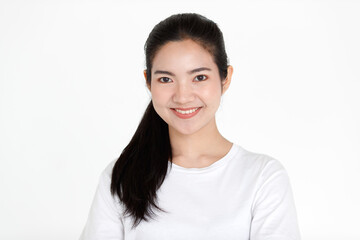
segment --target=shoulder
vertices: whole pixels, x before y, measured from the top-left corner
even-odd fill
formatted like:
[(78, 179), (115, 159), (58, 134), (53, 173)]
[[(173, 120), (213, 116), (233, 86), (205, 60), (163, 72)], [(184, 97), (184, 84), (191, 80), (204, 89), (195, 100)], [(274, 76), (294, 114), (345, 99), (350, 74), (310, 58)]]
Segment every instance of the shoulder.
[(115, 195), (111, 193), (111, 188), (112, 174), (113, 168), (115, 164), (117, 159), (116, 159), (108, 163), (108, 164), (101, 173), (99, 181), (98, 188), (99, 195), (101, 195), (108, 204), (110, 206), (114, 209), (112, 210), (117, 210), (119, 213), (122, 208), (121, 203), (119, 199), (118, 195), (115, 194)]
[(237, 149), (237, 154), (235, 155), (234, 164), (238, 164), (241, 169), (249, 174), (257, 176), (257, 178), (267, 178), (275, 174), (282, 174), (286, 175), (286, 170), (281, 162), (273, 157), (266, 154), (260, 153), (256, 153), (245, 149), (238, 145), (234, 145)]
[(239, 145), (235, 144), (235, 146), (237, 149), (237, 157), (246, 167), (259, 168), (263, 170), (278, 169), (278, 170), (283, 169), (284, 169), (284, 167), (280, 161), (276, 159), (269, 155), (261, 153), (256, 153), (245, 149)]
[(99, 178), (98, 189), (100, 191), (109, 195), (110, 191), (111, 182), (112, 178), (112, 174), (113, 168), (116, 162), (116, 160), (114, 160), (109, 163), (108, 164), (102, 171)]
[(298, 228), (296, 211), (290, 181), (286, 170), (281, 162), (271, 156), (264, 154), (252, 152), (239, 147), (238, 162), (242, 164), (242, 169), (246, 169), (244, 173), (244, 183), (251, 187), (246, 189), (251, 189), (251, 214), (252, 218), (251, 223), (251, 239), (300, 239), (300, 234)]
[(108, 164), (103, 170), (101, 174), (102, 177), (109, 179), (111, 179), (113, 168), (117, 160), (116, 158), (115, 160), (113, 160), (109, 163)]

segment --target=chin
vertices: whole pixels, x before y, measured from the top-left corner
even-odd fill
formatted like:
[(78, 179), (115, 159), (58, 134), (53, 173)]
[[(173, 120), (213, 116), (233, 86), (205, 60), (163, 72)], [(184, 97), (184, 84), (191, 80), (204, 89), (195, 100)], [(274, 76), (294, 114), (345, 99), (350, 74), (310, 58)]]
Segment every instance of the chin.
[(192, 125), (192, 126), (183, 127), (177, 126), (178, 127), (169, 126), (169, 129), (182, 135), (191, 135), (196, 133), (202, 128), (196, 127)]

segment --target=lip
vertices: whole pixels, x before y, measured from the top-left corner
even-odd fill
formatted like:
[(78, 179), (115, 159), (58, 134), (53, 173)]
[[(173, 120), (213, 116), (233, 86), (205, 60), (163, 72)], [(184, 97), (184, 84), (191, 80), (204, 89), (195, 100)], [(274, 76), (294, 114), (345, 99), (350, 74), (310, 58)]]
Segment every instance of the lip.
[[(198, 107), (198, 108), (195, 112), (188, 114), (182, 114), (176, 111), (175, 108), (171, 108), (171, 109), (175, 115), (182, 119), (187, 119), (191, 118), (197, 114), (202, 108), (203, 107)], [(184, 111), (190, 110), (195, 108), (197, 107), (193, 107), (191, 108), (176, 108), (176, 109)]]
[(196, 108), (200, 108), (198, 107), (190, 107), (188, 108), (173, 108), (171, 109), (176, 109), (184, 111), (195, 109)]

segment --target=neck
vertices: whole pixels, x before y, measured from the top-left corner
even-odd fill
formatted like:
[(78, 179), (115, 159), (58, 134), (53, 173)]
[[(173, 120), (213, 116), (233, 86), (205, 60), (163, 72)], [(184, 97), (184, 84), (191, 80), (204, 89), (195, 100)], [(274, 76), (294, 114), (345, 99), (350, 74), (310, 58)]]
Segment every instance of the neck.
[(204, 127), (198, 131), (192, 134), (183, 134), (175, 130), (176, 129), (169, 128), (169, 134), (171, 145), (173, 158), (173, 162), (181, 166), (188, 167), (204, 167), (209, 165), (224, 156), (230, 149), (233, 144), (223, 137), (218, 130), (214, 118), (213, 122)]

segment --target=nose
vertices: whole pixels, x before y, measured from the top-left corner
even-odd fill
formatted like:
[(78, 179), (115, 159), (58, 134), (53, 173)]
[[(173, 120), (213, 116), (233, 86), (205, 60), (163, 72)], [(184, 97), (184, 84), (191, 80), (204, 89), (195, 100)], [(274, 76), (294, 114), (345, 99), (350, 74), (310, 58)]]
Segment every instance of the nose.
[(182, 82), (183, 83), (179, 83), (179, 81), (177, 85), (176, 83), (176, 88), (174, 92), (173, 99), (174, 102), (180, 104), (185, 104), (193, 101), (195, 98), (194, 92), (192, 88), (191, 84)]

